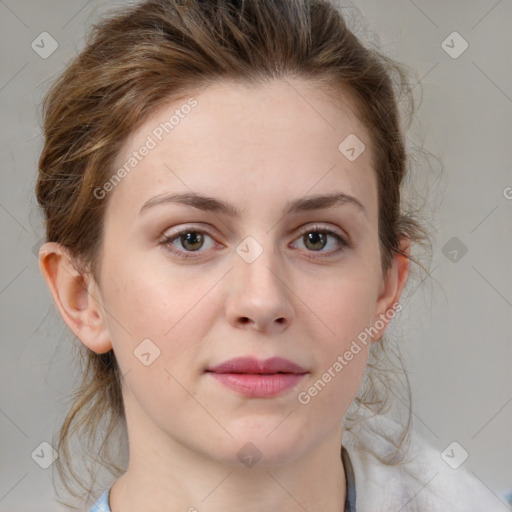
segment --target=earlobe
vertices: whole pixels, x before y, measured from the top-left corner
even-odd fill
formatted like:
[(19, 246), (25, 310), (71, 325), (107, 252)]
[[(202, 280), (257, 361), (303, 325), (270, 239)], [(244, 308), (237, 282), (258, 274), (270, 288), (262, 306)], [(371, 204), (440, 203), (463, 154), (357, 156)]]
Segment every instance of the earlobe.
[(113, 349), (105, 319), (104, 311), (101, 302), (101, 295), (91, 275), (82, 275), (76, 268), (69, 250), (56, 242), (49, 242), (42, 245), (39, 254), (39, 267), (51, 292), (56, 305), (63, 319), (74, 333), (88, 348), (97, 353), (103, 353)]
[(400, 297), (409, 277), (409, 266), (410, 240), (404, 236), (401, 241), (400, 247), (403, 254), (397, 253), (395, 254), (391, 265), (382, 280), (379, 296), (377, 301), (375, 315), (374, 319), (375, 335), (372, 335), (372, 341), (376, 342), (381, 340), (387, 326), (394, 316), (399, 306)]

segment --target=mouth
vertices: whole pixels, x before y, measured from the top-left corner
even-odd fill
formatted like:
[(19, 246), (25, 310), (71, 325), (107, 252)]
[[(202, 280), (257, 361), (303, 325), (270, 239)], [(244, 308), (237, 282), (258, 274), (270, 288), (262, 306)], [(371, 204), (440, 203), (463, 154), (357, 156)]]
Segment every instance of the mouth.
[(309, 372), (301, 366), (287, 359), (276, 357), (263, 361), (250, 357), (243, 357), (229, 360), (204, 371), (222, 385), (246, 397), (261, 398), (270, 398), (283, 394), (296, 386)]

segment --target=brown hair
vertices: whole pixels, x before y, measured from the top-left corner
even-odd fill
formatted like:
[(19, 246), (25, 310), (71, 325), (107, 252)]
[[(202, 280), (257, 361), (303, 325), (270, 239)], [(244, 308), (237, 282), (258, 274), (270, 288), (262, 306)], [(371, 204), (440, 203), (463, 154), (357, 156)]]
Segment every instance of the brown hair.
[[(402, 212), (401, 187), (408, 163), (398, 102), (408, 98), (410, 114), (415, 107), (404, 67), (374, 49), (365, 47), (348, 27), (338, 6), (330, 0), (149, 0), (112, 14), (92, 27), (85, 47), (55, 82), (43, 101), (43, 111), (45, 144), (40, 159), (36, 195), (45, 215), (47, 240), (62, 244), (76, 257), (76, 267), (98, 279), (104, 210), (108, 199), (98, 199), (92, 192), (111, 178), (116, 157), (131, 133), (164, 103), (176, 100), (217, 80), (230, 79), (255, 83), (282, 77), (296, 77), (317, 84), (335, 100), (349, 95), (360, 118), (369, 132), (378, 185), (379, 209), (379, 230), (383, 271), (388, 269), (395, 254), (400, 253), (399, 241), (402, 235), (417, 243), (425, 243), (429, 236), (412, 211)], [(101, 426), (103, 442), (97, 452), (98, 462), (118, 477), (122, 470), (108, 451), (116, 427), (126, 428), (119, 370), (114, 353), (95, 354), (80, 343), (81, 383), (73, 395), (73, 403), (59, 431), (57, 469), (67, 490), (74, 496), (79, 496), (70, 486), (71, 480), (90, 493), (72, 467), (70, 440), (74, 434), (87, 441), (89, 450)], [(386, 362), (386, 343), (384, 339), (372, 346), (364, 384), (354, 403), (376, 413), (387, 410), (389, 380), (394, 373)], [(411, 414), (398, 446), (406, 439)], [(398, 459), (394, 457), (384, 462), (395, 463)]]

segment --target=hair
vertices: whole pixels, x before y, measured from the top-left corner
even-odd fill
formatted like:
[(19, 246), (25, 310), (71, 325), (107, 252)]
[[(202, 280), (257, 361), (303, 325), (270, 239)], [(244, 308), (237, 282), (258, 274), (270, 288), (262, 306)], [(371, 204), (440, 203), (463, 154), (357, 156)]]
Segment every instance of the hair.
[[(369, 134), (378, 188), (379, 235), (382, 268), (385, 272), (399, 253), (424, 269), (420, 262), (400, 247), (402, 236), (417, 244), (428, 244), (428, 233), (413, 211), (404, 211), (401, 190), (409, 163), (399, 107), (404, 100), (410, 117), (414, 111), (414, 102), (405, 67), (373, 48), (365, 47), (348, 27), (340, 8), (331, 0), (148, 0), (112, 13), (91, 27), (85, 46), (52, 85), (42, 102), (44, 145), (40, 158), (36, 193), (38, 202), (44, 211), (46, 240), (58, 243), (67, 248), (80, 272), (88, 272), (98, 283), (104, 213), (109, 198), (98, 199), (93, 192), (113, 176), (116, 159), (131, 133), (159, 108), (217, 81), (226, 80), (257, 84), (274, 79), (293, 77), (318, 86), (335, 101), (348, 98)], [(123, 471), (109, 451), (116, 428), (126, 429), (122, 395), (120, 370), (113, 350), (98, 355), (80, 343), (79, 352), (81, 382), (73, 394), (73, 402), (59, 430), (57, 446), (59, 456), (55, 464), (67, 491), (76, 497), (80, 495), (71, 488), (72, 482), (90, 494), (90, 487), (73, 471), (71, 439), (76, 434), (90, 445), (98, 437), (103, 440), (94, 460), (116, 476)], [(389, 410), (389, 394), (396, 371), (391, 369), (387, 337), (373, 344), (362, 385), (354, 403), (357, 410), (365, 409), (377, 414)], [(398, 451), (407, 439), (411, 417), (409, 412), (408, 420), (396, 445)], [(400, 460), (396, 453), (382, 462), (393, 465)], [(410, 391), (407, 374), (406, 378), (410, 412)]]

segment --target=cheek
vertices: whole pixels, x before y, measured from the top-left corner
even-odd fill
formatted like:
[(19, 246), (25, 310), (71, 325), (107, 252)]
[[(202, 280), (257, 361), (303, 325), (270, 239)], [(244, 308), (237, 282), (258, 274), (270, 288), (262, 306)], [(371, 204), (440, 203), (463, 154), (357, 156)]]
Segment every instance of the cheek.
[(340, 274), (339, 279), (332, 279), (320, 289), (311, 290), (308, 294), (308, 305), (321, 321), (311, 323), (315, 329), (309, 333), (309, 338), (316, 341), (319, 366), (318, 373), (315, 377), (320, 379), (319, 388), (325, 384), (324, 398), (341, 410), (345, 410), (356, 393), (365, 370), (371, 341), (366, 331), (371, 325), (375, 309), (376, 286), (377, 280), (375, 275), (366, 267), (362, 269), (352, 268), (350, 272)]
[(105, 282), (105, 308), (110, 314), (109, 327), (115, 352), (122, 369), (126, 371), (139, 362), (136, 357), (149, 352), (145, 359), (154, 359), (154, 365), (178, 372), (190, 371), (190, 365), (186, 362), (193, 359), (200, 350), (199, 342), (206, 334), (215, 311), (212, 300), (213, 293), (208, 294), (208, 300), (203, 300), (212, 286), (208, 279), (202, 278), (199, 284), (178, 273), (172, 274), (161, 272), (155, 267), (147, 268), (140, 265), (135, 266), (125, 265), (118, 265)]
[[(115, 354), (122, 372), (126, 377), (125, 397), (135, 397), (136, 402), (152, 417), (163, 425), (170, 421), (167, 412), (178, 404), (193, 404), (189, 394), (197, 393), (194, 372), (199, 373), (200, 366), (198, 362), (201, 352), (203, 340), (207, 337), (213, 312), (212, 301), (201, 300), (211, 285), (202, 288), (191, 286), (174, 276), (170, 286), (170, 276), (165, 277), (154, 268), (139, 268), (138, 272), (125, 272), (119, 267), (108, 283), (108, 300), (106, 306), (112, 314), (109, 324)], [(126, 399), (132, 408), (134, 401), (130, 398)]]
[(306, 303), (322, 322), (324, 335), (322, 337), (332, 348), (341, 349), (361, 332), (370, 325), (375, 311), (377, 286), (376, 281), (369, 271), (363, 272), (354, 269), (342, 274), (337, 278), (332, 278), (320, 287), (310, 289), (307, 294), (308, 299)]

